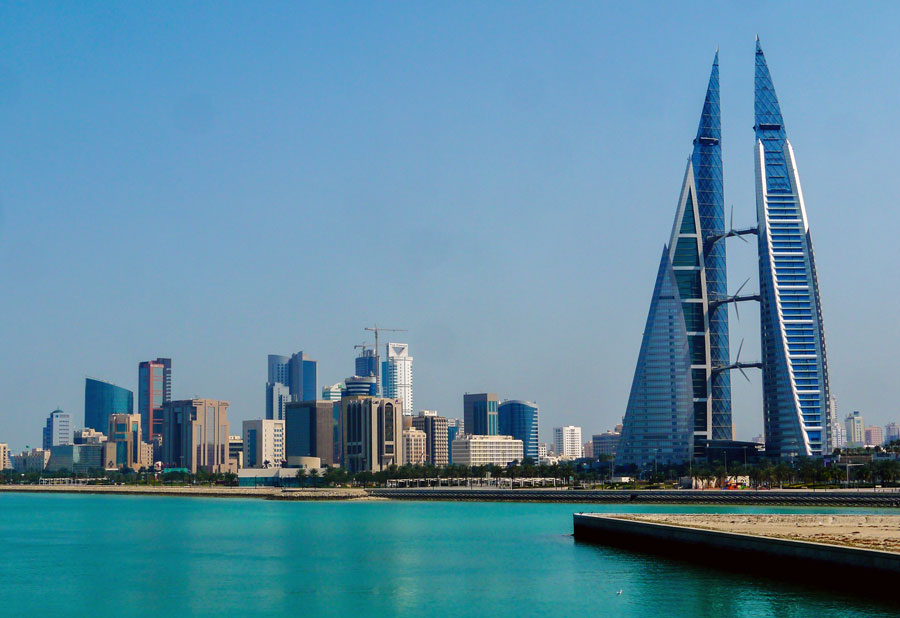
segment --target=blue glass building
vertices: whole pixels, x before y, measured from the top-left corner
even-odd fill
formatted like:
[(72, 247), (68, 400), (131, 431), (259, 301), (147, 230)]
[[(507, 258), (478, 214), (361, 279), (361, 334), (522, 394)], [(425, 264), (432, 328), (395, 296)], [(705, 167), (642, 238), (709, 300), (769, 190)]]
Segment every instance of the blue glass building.
[(87, 378), (85, 385), (85, 406), (84, 427), (94, 429), (100, 432), (106, 432), (108, 427), (110, 414), (133, 414), (134, 404), (133, 392), (118, 386), (103, 381)]
[(466, 433), (470, 435), (498, 435), (499, 427), (498, 417), (499, 397), (494, 393), (467, 394), (467, 392), (464, 396), (464, 428)]
[(360, 355), (355, 360), (355, 375), (360, 376), (364, 376), (377, 375), (377, 358), (375, 350), (369, 349), (364, 349)]
[(781, 112), (765, 57), (757, 38), (755, 73), (755, 152), (760, 282), (764, 420), (767, 454), (784, 458), (827, 454), (830, 441), (830, 419), (826, 409), (830, 395), (822, 312), (812, 244), (804, 201), (792, 147), (787, 137)]
[(538, 454), (538, 437), (539, 409), (536, 403), (520, 400), (506, 400), (500, 404), (498, 409), (499, 435), (508, 435), (523, 442), (523, 457), (531, 458), (536, 465), (539, 459)]

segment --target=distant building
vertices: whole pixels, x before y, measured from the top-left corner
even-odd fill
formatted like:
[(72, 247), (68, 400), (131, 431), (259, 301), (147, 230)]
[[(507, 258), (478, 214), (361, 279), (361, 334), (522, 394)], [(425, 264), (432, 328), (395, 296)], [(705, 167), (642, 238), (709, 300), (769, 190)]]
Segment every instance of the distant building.
[(375, 349), (364, 348), (356, 359), (355, 362), (355, 375), (365, 377), (378, 375), (377, 362), (377, 357)]
[(12, 465), (9, 453), (9, 449), (8, 444), (4, 443), (0, 443), (0, 471), (10, 469), (12, 468)]
[(333, 385), (325, 386), (322, 389), (322, 400), (333, 401), (340, 401), (345, 386), (341, 382)]
[(147, 459), (147, 453), (144, 447), (141, 425), (142, 419), (139, 414), (115, 414), (110, 416), (107, 435), (111, 447), (106, 450), (109, 454), (103, 462), (105, 468), (127, 468), (137, 471), (144, 467), (149, 468), (152, 464), (152, 457)]
[(11, 462), (16, 473), (23, 473), (35, 471), (39, 472), (45, 469), (49, 461), (51, 453), (47, 450), (35, 448), (29, 452), (23, 451), (18, 455), (14, 455), (10, 456)]
[(347, 396), (341, 400), (341, 425), (342, 429), (343, 465), (351, 474), (362, 471), (380, 471), (392, 465), (399, 465), (403, 462), (402, 427), (402, 403), (399, 399)]
[(865, 442), (866, 446), (881, 446), (884, 442), (884, 435), (882, 427), (878, 426), (865, 427)]
[(536, 403), (522, 400), (507, 400), (498, 405), (498, 423), (500, 435), (509, 435), (523, 442), (524, 457), (532, 459), (535, 464), (539, 460), (538, 447), (539, 409)]
[(426, 433), (419, 429), (413, 428), (403, 429), (403, 458), (404, 464), (423, 464), (427, 461), (426, 454)]
[(334, 451), (335, 417), (334, 412), (335, 402), (324, 400), (312, 400), (314, 401), (292, 402), (286, 406), (285, 431), (285, 456), (289, 466), (294, 466), (296, 457), (318, 457), (323, 465), (335, 466)]
[(592, 439), (593, 458), (598, 458), (605, 456), (611, 458), (615, 458), (621, 434), (615, 431), (607, 431), (601, 434), (593, 434)]
[(162, 422), (162, 405), (171, 400), (172, 392), (172, 360), (168, 358), (158, 358), (152, 361), (144, 361), (139, 363), (138, 397), (138, 408), (137, 412), (141, 418), (141, 429), (145, 440), (150, 441), (156, 436), (161, 434)]
[(113, 414), (133, 414), (134, 410), (133, 392), (110, 383), (90, 378), (87, 378), (85, 384), (85, 406), (84, 427), (102, 431), (107, 427), (109, 417)]
[(844, 425), (839, 421), (837, 407), (837, 401), (835, 395), (830, 395), (828, 403), (828, 408), (829, 422), (831, 430), (831, 439), (830, 450), (846, 447), (847, 438)]
[(891, 443), (891, 442), (900, 440), (900, 425), (894, 422), (889, 422), (884, 428), (884, 442), (886, 445)]
[(266, 418), (270, 420), (284, 420), (285, 408), (286, 404), (292, 400), (289, 387), (281, 383), (266, 383)]
[(42, 443), (43, 449), (48, 450), (53, 447), (72, 443), (73, 439), (73, 425), (70, 414), (66, 413), (58, 409), (50, 413), (43, 431), (43, 436)]
[(163, 407), (163, 421), (162, 461), (171, 467), (186, 468), (194, 475), (199, 468), (218, 473), (229, 471), (228, 445), (229, 426), (227, 415), (229, 402), (211, 399), (198, 398), (190, 400), (178, 400), (167, 402)]
[(71, 444), (52, 447), (45, 469), (50, 472), (56, 472), (62, 470), (80, 474), (88, 473), (93, 470), (100, 470), (104, 469), (103, 460), (103, 453), (106, 444), (83, 444), (77, 445)]
[(499, 431), (499, 420), (498, 415), (499, 399), (496, 393), (483, 393), (473, 394), (465, 393), (464, 398), (464, 421), (466, 433), (472, 435), (497, 435)]
[(863, 418), (859, 411), (854, 411), (846, 417), (844, 424), (845, 426), (847, 447), (861, 447), (865, 445), (865, 427)]
[(286, 460), (285, 449), (285, 421), (272, 419), (243, 420), (243, 460), (245, 468), (259, 468), (282, 467), (282, 462)]
[(282, 390), (275, 386), (280, 384), (288, 389), (287, 398), (292, 401), (302, 401), (315, 400), (317, 396), (317, 362), (304, 352), (298, 352), (289, 357), (280, 355), (268, 355), (268, 372), (266, 388), (266, 414), (268, 420), (282, 420), (277, 418), (279, 411), (278, 405), (279, 397), (285, 398)]
[(351, 376), (346, 379), (344, 383), (345, 387), (342, 396), (377, 396), (377, 378), (374, 376)]
[(491, 464), (501, 466), (505, 466), (512, 462), (517, 461), (521, 462), (523, 458), (523, 444), (521, 440), (516, 440), (512, 436), (490, 435), (477, 435), (467, 434), (454, 440), (452, 446), (454, 464), (459, 464), (467, 467), (480, 466)]
[(557, 456), (566, 457), (577, 458), (582, 456), (581, 428), (576, 426), (554, 427), (554, 451)]
[(73, 442), (75, 444), (101, 444), (107, 441), (107, 437), (105, 434), (91, 428), (88, 428), (75, 431)]
[(423, 410), (418, 416), (412, 418), (412, 426), (416, 429), (421, 430), (426, 435), (426, 460), (433, 465), (441, 467), (449, 464), (449, 456), (448, 419), (437, 415), (432, 412)]
[(447, 446), (448, 464), (454, 463), (452, 459), (452, 443), (455, 438), (465, 433), (464, 428), (464, 422), (462, 419), (448, 418), (448, 441)]
[(244, 467), (243, 462), (243, 435), (229, 435), (229, 459), (235, 461), (236, 468), (239, 470)]
[(588, 442), (584, 443), (582, 447), (582, 451), (583, 457), (591, 459), (594, 458), (593, 440), (589, 440)]
[(402, 399), (404, 407), (404, 414), (411, 415), (413, 410), (413, 374), (412, 369), (413, 357), (409, 355), (409, 348), (407, 343), (388, 343), (386, 347), (387, 358), (384, 362), (382, 376), (384, 397)]
[(547, 457), (548, 449), (548, 445), (545, 443), (540, 443), (538, 446), (538, 462), (543, 459)]

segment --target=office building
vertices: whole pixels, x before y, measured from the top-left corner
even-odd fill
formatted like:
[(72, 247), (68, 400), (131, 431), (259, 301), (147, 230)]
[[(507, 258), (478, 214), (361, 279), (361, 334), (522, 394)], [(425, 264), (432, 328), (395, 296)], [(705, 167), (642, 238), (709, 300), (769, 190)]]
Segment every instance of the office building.
[(496, 393), (483, 393), (473, 394), (465, 393), (464, 398), (464, 421), (466, 433), (473, 435), (497, 435), (499, 431), (499, 421), (498, 416), (499, 400)]
[(232, 435), (228, 437), (229, 443), (229, 459), (234, 462), (234, 464), (238, 470), (244, 467), (243, 462), (243, 435)]
[(521, 462), (523, 458), (523, 442), (510, 436), (494, 435), (476, 435), (468, 434), (457, 438), (452, 442), (453, 463), (468, 467), (490, 465), (505, 466), (513, 462)]
[(447, 446), (448, 464), (454, 463), (452, 459), (452, 443), (455, 438), (465, 433), (464, 428), (464, 422), (462, 419), (448, 418), (448, 442)]
[(85, 428), (87, 429), (76, 430), (74, 434), (73, 443), (76, 444), (101, 444), (107, 441), (107, 437), (105, 434), (90, 428)]
[(560, 457), (578, 458), (582, 456), (582, 435), (581, 428), (576, 426), (554, 427), (554, 450), (556, 455)]
[(148, 442), (153, 438), (161, 434), (162, 420), (162, 405), (171, 400), (172, 392), (172, 362), (170, 358), (158, 358), (152, 361), (144, 361), (139, 363), (138, 397), (138, 413), (141, 417), (142, 431), (143, 436)]
[(344, 382), (345, 387), (342, 396), (376, 396), (377, 392), (377, 378), (374, 376), (352, 376), (347, 378)]
[(403, 439), (403, 463), (406, 464), (420, 465), (426, 463), (427, 459), (426, 452), (426, 447), (427, 437), (425, 432), (419, 429), (413, 428), (409, 428), (402, 431)]
[(388, 343), (386, 347), (387, 357), (382, 366), (383, 397), (402, 399), (404, 406), (404, 414), (411, 415), (413, 410), (413, 374), (412, 369), (413, 357), (409, 355), (408, 343)]
[(590, 440), (582, 445), (582, 457), (590, 459), (594, 458), (593, 442)]
[(592, 439), (593, 457), (596, 458), (604, 457), (614, 459), (616, 455), (621, 434), (614, 431), (607, 431), (601, 434), (593, 434)]
[(422, 410), (418, 416), (412, 418), (412, 427), (425, 433), (425, 440), (426, 460), (437, 467), (446, 466), (449, 462), (449, 446), (448, 419), (440, 416), (433, 412)]
[(0, 443), (0, 471), (10, 469), (13, 467), (11, 461), (9, 453), (9, 449), (8, 444), (4, 443)]
[(87, 378), (85, 384), (85, 406), (84, 427), (102, 431), (107, 428), (109, 417), (114, 414), (134, 414), (133, 392), (110, 383), (90, 378)]
[(757, 39), (756, 48), (755, 96), (755, 155), (758, 228), (763, 380), (764, 423), (767, 455), (788, 458), (799, 456), (820, 456), (828, 452), (831, 442), (828, 408), (830, 394), (822, 309), (810, 229), (792, 145), (787, 138), (784, 122), (764, 54)]
[(355, 361), (355, 375), (360, 376), (377, 376), (377, 357), (375, 349), (363, 348), (360, 354)]
[(402, 425), (402, 401), (395, 399), (360, 396), (347, 396), (341, 400), (342, 456), (343, 465), (351, 474), (362, 471), (380, 471), (392, 465), (400, 465), (403, 460)]
[(110, 416), (108, 424), (107, 442), (110, 446), (107, 450), (108, 454), (104, 460), (104, 465), (107, 469), (114, 468), (127, 468), (136, 471), (152, 465), (152, 452), (148, 458), (142, 437), (142, 417), (138, 414), (115, 414)]
[(884, 442), (884, 435), (882, 427), (878, 426), (865, 427), (865, 432), (864, 434), (866, 446), (881, 446)]
[(42, 433), (42, 444), (44, 451), (56, 446), (73, 443), (73, 425), (70, 414), (66, 413), (58, 409), (50, 413)]
[(243, 460), (245, 468), (266, 468), (281, 467), (284, 461), (286, 464), (285, 447), (285, 421), (269, 419), (243, 420)]
[(531, 459), (534, 463), (538, 463), (538, 443), (539, 409), (536, 403), (522, 400), (507, 400), (498, 405), (498, 423), (500, 435), (510, 435), (523, 442), (524, 457)]
[(322, 387), (322, 400), (337, 402), (339, 402), (345, 387), (342, 383)]
[[(269, 355), (266, 389), (266, 415), (269, 420), (283, 420), (283, 407), (279, 408), (279, 403), (286, 403), (283, 398), (293, 401), (302, 401), (315, 400), (317, 395), (317, 362), (304, 352), (298, 352), (289, 357), (280, 355)], [(287, 388), (287, 395), (282, 391)], [(281, 390), (275, 385), (281, 385)]]
[(278, 382), (266, 384), (266, 418), (270, 420), (284, 420), (285, 410), (286, 404), (292, 400), (289, 388), (285, 385)]
[(185, 468), (195, 475), (198, 469), (203, 469), (209, 472), (222, 473), (229, 471), (228, 443), (229, 429), (227, 414), (229, 402), (211, 399), (196, 398), (189, 400), (176, 400), (165, 403), (163, 409), (162, 461), (169, 467)]
[(49, 451), (49, 456), (46, 461), (46, 470), (50, 472), (57, 472), (63, 470), (78, 474), (87, 474), (104, 469), (103, 454), (106, 443), (101, 444), (71, 444), (56, 446)]
[(847, 447), (863, 447), (865, 444), (865, 427), (863, 418), (859, 411), (854, 411), (846, 417), (844, 421)]
[(900, 425), (894, 422), (892, 422), (887, 424), (884, 428), (884, 444), (888, 445), (895, 441), (900, 441)]
[(30, 451), (23, 451), (18, 455), (14, 455), (10, 456), (11, 462), (16, 473), (24, 473), (36, 471), (39, 472), (45, 469), (49, 461), (51, 453), (49, 449), (48, 450), (35, 448)]
[(831, 443), (830, 448), (832, 452), (834, 449), (843, 448), (846, 444), (845, 428), (843, 424), (839, 421), (837, 407), (837, 400), (833, 394), (829, 398), (828, 412), (831, 431)]
[(286, 457), (289, 466), (294, 466), (298, 457), (318, 457), (323, 465), (333, 466), (337, 463), (334, 458), (335, 412), (335, 402), (323, 400), (292, 402), (286, 406), (285, 431)]

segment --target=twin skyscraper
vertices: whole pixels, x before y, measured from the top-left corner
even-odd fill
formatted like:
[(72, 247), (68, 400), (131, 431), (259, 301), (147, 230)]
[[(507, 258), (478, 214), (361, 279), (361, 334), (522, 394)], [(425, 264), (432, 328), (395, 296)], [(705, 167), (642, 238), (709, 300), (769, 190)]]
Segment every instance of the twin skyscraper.
[[(829, 386), (822, 314), (811, 238), (795, 160), (763, 51), (756, 40), (754, 153), (756, 180), (757, 226), (745, 229), (726, 228), (724, 207), (718, 53), (714, 61), (693, 150), (686, 169), (670, 239), (663, 250), (627, 407), (616, 459), (619, 465), (643, 465), (649, 462), (683, 463), (704, 456), (708, 448), (734, 440), (730, 372), (756, 366), (762, 369), (766, 454), (774, 457), (819, 456), (830, 452)], [(745, 362), (730, 359), (728, 304), (759, 301), (761, 314), (761, 362)], [(727, 294), (726, 239), (744, 235), (758, 236), (759, 294)]]

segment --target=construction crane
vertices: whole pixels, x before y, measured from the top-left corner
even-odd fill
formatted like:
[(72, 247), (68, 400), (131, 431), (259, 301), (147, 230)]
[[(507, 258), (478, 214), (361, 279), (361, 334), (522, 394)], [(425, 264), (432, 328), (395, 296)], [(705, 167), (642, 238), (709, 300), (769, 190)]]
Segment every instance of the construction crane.
[(379, 332), (407, 332), (407, 329), (395, 329), (378, 327), (376, 323), (372, 327), (364, 327), (364, 330), (374, 332), (375, 336), (376, 375), (376, 391), (380, 397), (381, 393), (381, 377), (380, 373), (381, 369), (380, 356), (380, 345)]

